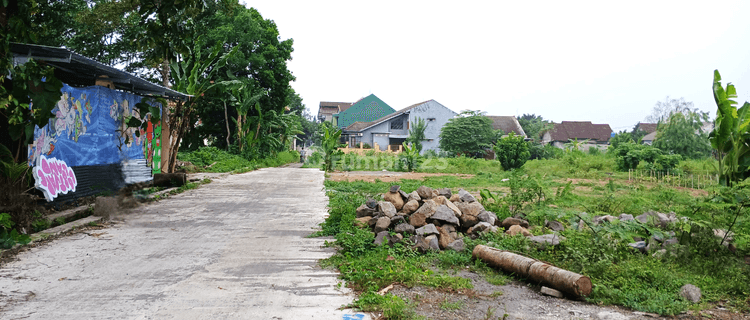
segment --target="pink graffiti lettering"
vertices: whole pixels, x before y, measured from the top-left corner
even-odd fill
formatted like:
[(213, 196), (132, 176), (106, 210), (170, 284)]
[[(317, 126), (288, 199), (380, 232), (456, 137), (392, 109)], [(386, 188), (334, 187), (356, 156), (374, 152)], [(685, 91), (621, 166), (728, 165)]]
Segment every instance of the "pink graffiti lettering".
[(45, 155), (40, 155), (37, 165), (32, 169), (35, 180), (35, 187), (43, 192), (47, 201), (52, 201), (60, 194), (65, 194), (76, 191), (77, 183), (77, 179), (73, 170), (63, 160), (59, 160), (55, 158), (46, 158)]

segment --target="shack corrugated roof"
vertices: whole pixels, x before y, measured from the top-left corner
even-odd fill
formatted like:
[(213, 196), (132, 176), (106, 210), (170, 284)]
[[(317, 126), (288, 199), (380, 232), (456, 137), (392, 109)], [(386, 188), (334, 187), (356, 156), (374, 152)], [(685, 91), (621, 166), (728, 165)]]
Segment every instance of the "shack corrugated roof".
[(36, 45), (31, 44), (11, 43), (11, 51), (17, 63), (23, 63), (30, 58), (50, 66), (55, 67), (55, 76), (65, 83), (74, 86), (94, 86), (98, 77), (113, 82), (116, 89), (135, 93), (144, 96), (159, 96), (171, 99), (186, 100), (191, 96), (143, 79), (137, 76), (75, 53), (65, 48)]

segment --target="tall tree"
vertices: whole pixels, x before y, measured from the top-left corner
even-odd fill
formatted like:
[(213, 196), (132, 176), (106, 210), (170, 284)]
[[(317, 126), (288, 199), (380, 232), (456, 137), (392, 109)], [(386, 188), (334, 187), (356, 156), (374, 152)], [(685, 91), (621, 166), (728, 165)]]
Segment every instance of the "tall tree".
[(553, 125), (550, 121), (544, 120), (541, 115), (531, 114), (524, 114), (521, 116), (517, 116), (517, 120), (526, 134), (528, 138), (535, 142), (539, 142), (543, 134), (547, 131), (552, 129)]
[(486, 152), (499, 137), (499, 133), (492, 128), (492, 120), (480, 113), (475, 111), (464, 111), (457, 117), (450, 119), (448, 123), (443, 126), (440, 135), (440, 147), (441, 149), (454, 155), (463, 154), (470, 156), (478, 156), (486, 153)]
[(653, 123), (663, 122), (667, 120), (672, 114), (677, 113), (682, 113), (686, 115), (691, 112), (697, 112), (697, 109), (694, 108), (693, 102), (687, 102), (684, 98), (676, 99), (671, 99), (667, 96), (664, 102), (658, 100), (652, 111), (652, 114), (646, 117), (646, 121)]
[(656, 138), (652, 145), (668, 154), (678, 154), (686, 158), (690, 158), (694, 159), (706, 157), (710, 155), (711, 149), (708, 138), (708, 133), (702, 130), (703, 122), (707, 120), (707, 113), (690, 111), (672, 113), (666, 121), (659, 124)]

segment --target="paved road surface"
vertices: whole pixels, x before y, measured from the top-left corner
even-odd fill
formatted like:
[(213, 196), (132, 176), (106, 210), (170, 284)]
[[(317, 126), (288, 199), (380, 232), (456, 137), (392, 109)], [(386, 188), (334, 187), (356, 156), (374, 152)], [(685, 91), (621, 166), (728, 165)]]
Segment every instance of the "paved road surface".
[(70, 236), (20, 254), (19, 260), (0, 267), (0, 319), (350, 319), (360, 319), (361, 315), (336, 309), (352, 300), (354, 296), (336, 288), (336, 273), (318, 268), (316, 260), (332, 255), (333, 251), (322, 247), (324, 239), (307, 237), (325, 217), (327, 202), (323, 189), (324, 174), (317, 169), (271, 168), (222, 178), (200, 188), (154, 203), (142, 206), (115, 218), (123, 221), (110, 228)]

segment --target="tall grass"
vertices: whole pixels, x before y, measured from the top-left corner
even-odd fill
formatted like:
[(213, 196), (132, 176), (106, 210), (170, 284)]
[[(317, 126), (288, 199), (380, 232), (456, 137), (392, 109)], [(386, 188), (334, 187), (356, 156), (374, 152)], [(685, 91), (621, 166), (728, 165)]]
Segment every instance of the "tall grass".
[(192, 163), (198, 171), (207, 172), (251, 171), (259, 168), (280, 166), (288, 163), (299, 162), (300, 156), (297, 151), (286, 151), (280, 152), (274, 157), (251, 160), (246, 159), (240, 155), (230, 153), (224, 150), (213, 147), (202, 147), (195, 151), (178, 153), (178, 159)]

